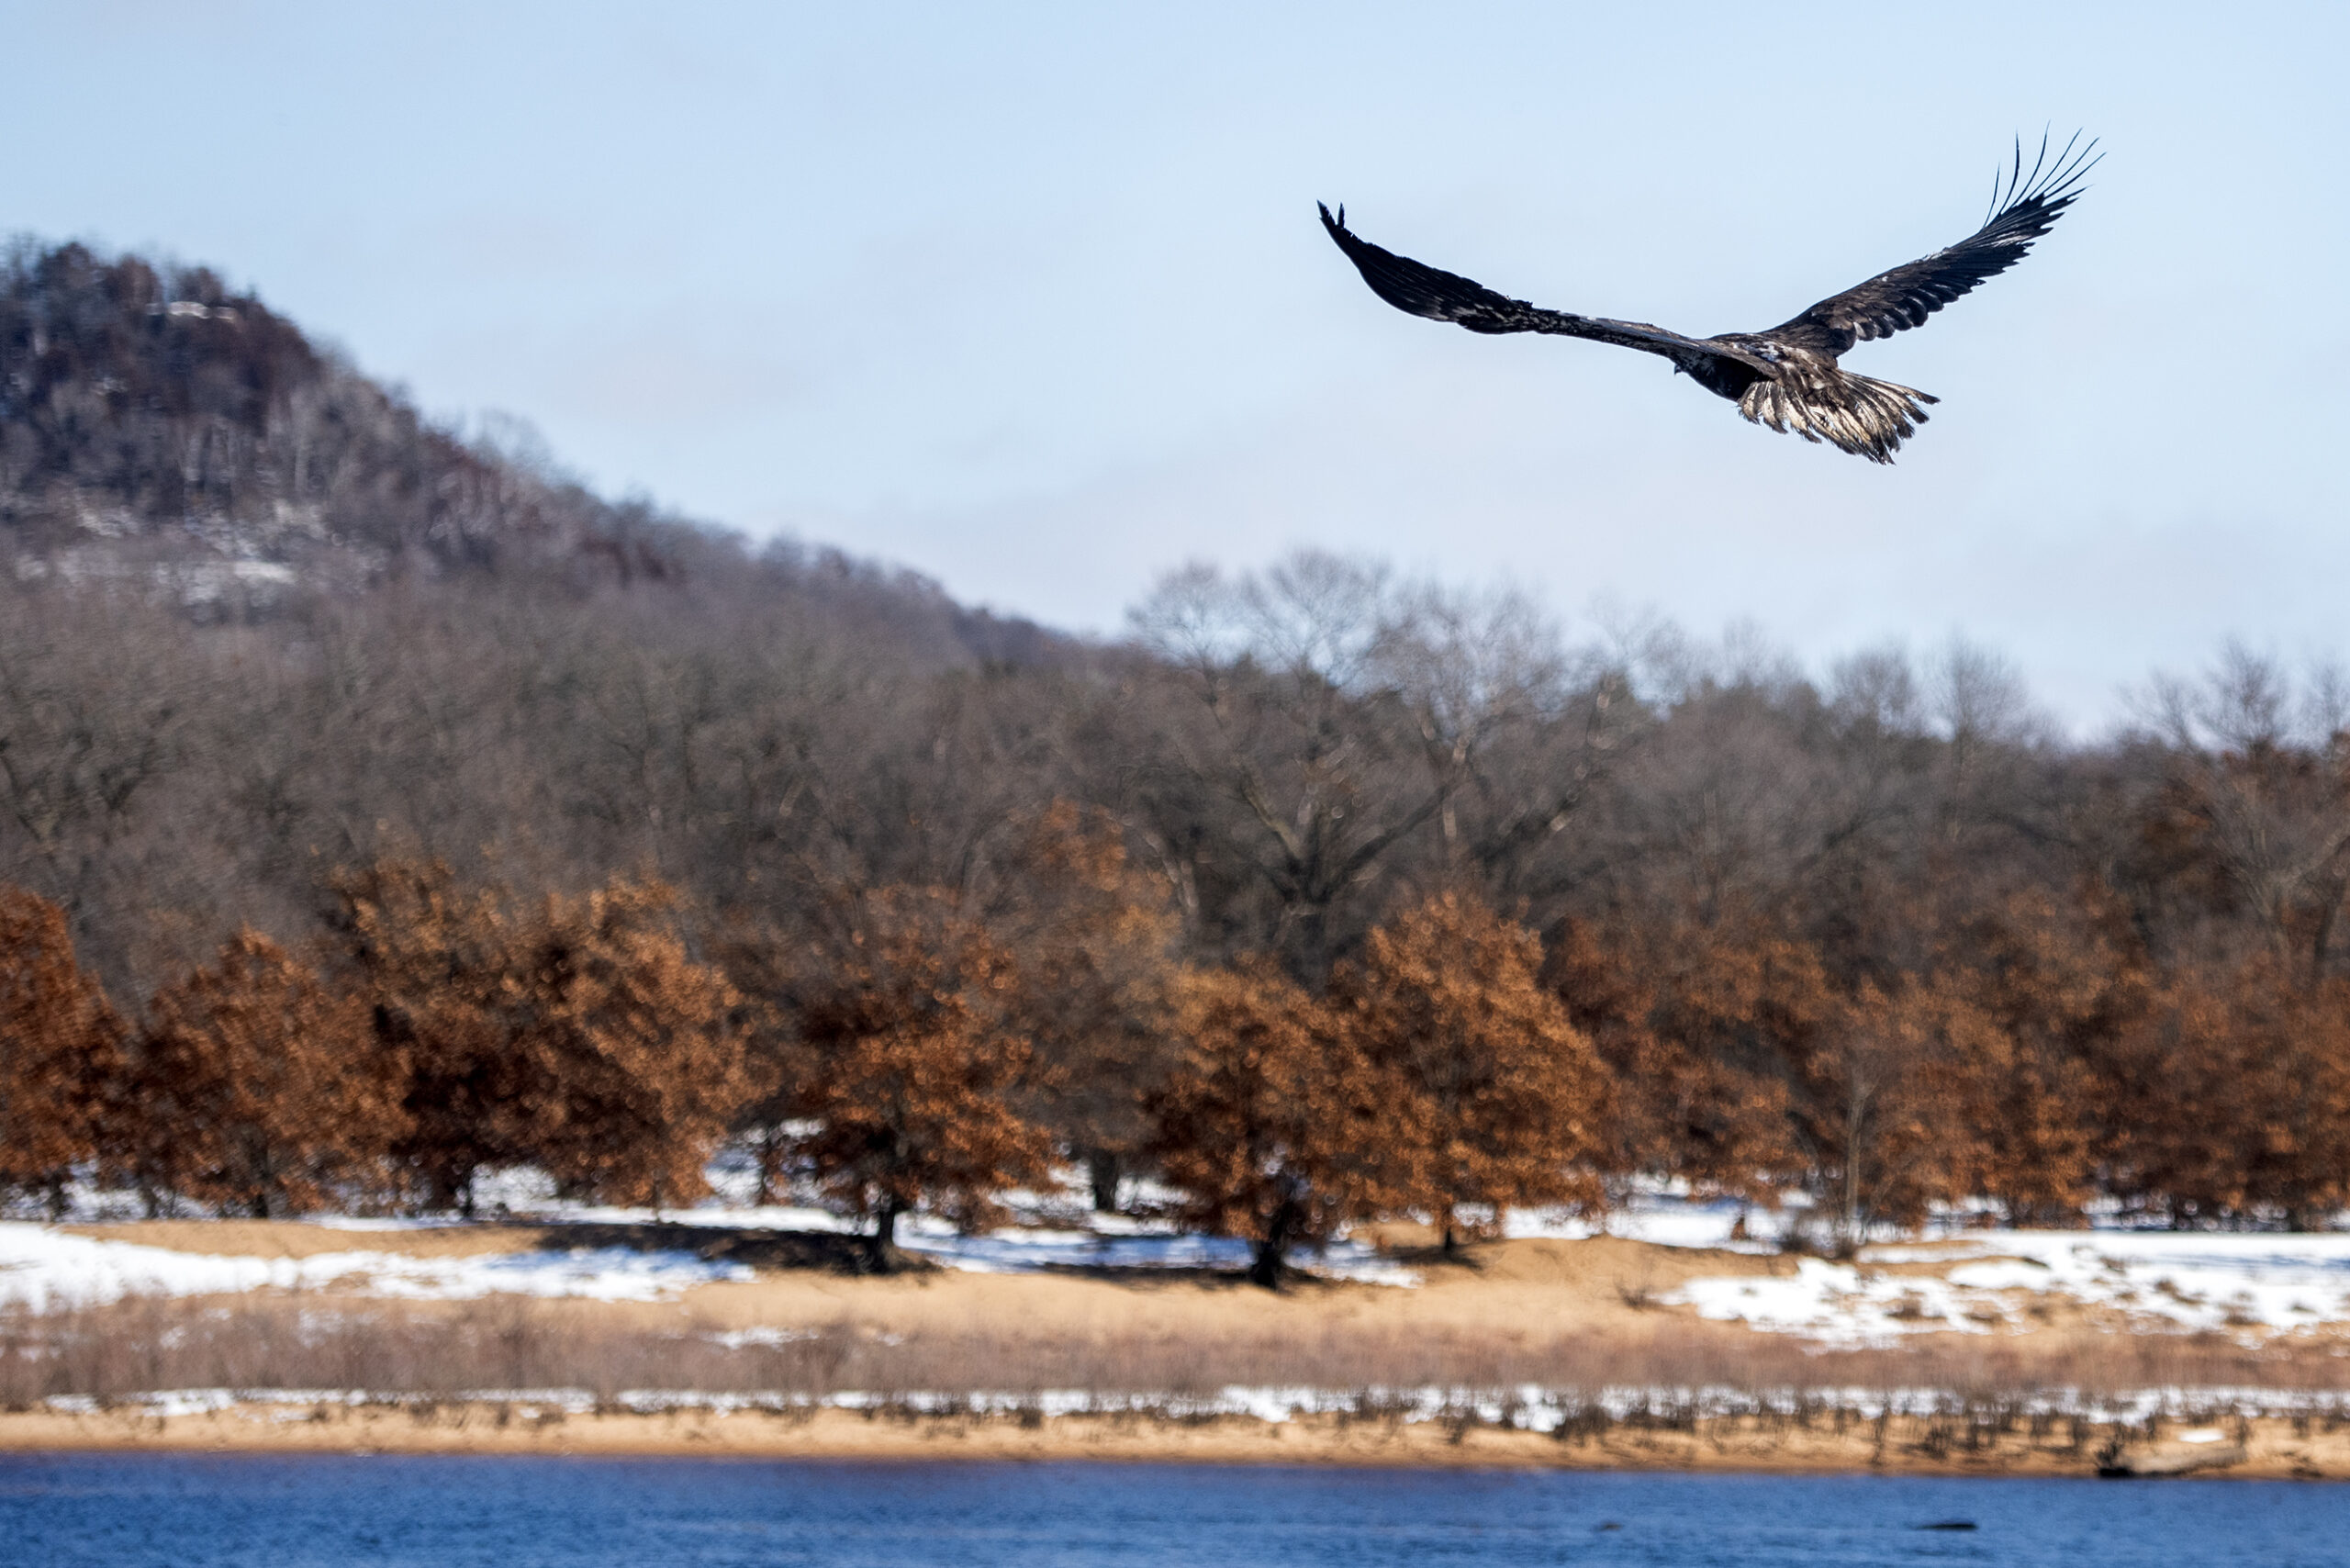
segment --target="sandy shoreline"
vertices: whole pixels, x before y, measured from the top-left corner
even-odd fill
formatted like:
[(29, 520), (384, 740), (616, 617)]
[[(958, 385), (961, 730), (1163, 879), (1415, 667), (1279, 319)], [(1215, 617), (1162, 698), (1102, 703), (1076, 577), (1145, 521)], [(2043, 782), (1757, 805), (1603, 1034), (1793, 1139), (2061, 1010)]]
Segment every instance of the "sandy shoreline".
[(1591, 1470), (1635, 1470), (2006, 1476), (2087, 1476), (2116, 1458), (2143, 1468), (2249, 1479), (2350, 1480), (2350, 1429), (2284, 1417), (2256, 1417), (2185, 1442), (2177, 1430), (2112, 1447), (2112, 1428), (2053, 1420), (2036, 1433), (2020, 1421), (2005, 1432), (1920, 1416), (1796, 1422), (1744, 1416), (1701, 1419), (1677, 1429), (1624, 1425), (1572, 1438), (1493, 1427), (1313, 1416), (1275, 1423), (1239, 1416), (1188, 1420), (1146, 1416), (894, 1416), (839, 1410), (614, 1412), (577, 1415), (505, 1403), (297, 1406), (251, 1403), (202, 1413), (155, 1415), (130, 1406), (94, 1412), (38, 1411), (0, 1414), (0, 1451), (197, 1452), (229, 1454), (430, 1454), (908, 1461), (1096, 1462)]

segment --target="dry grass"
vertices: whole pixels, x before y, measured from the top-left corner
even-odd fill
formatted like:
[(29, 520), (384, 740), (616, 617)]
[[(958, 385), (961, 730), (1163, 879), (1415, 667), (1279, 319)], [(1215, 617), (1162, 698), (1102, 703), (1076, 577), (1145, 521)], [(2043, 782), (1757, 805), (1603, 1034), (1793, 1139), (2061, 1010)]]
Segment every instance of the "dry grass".
[[(399, 1303), (350, 1296), (141, 1299), (41, 1314), (0, 1313), (0, 1450), (66, 1447), (447, 1451), (726, 1453), (862, 1458), (1113, 1458), (1214, 1462), (1478, 1464), (2076, 1474), (2153, 1454), (2186, 1428), (2226, 1425), (2232, 1449), (2168, 1445), (2198, 1464), (2221, 1459), (2238, 1473), (2304, 1478), (2350, 1475), (2350, 1361), (2311, 1342), (2248, 1349), (2223, 1337), (2100, 1335), (1923, 1338), (1885, 1350), (1819, 1352), (1794, 1340), (1619, 1305), (1625, 1330), (1398, 1321), (1344, 1314), (1376, 1296), (1337, 1289), (1278, 1313), (1122, 1320), (1011, 1314), (845, 1315), (789, 1331), (694, 1307), (501, 1297), (465, 1303)], [(1305, 1414), (1286, 1422), (1256, 1420), (1225, 1394), (1234, 1385), (1296, 1391)], [(890, 1295), (958, 1299), (949, 1277), (887, 1282)], [(187, 1390), (229, 1390), (227, 1403), (143, 1400), (140, 1395)], [(876, 1282), (826, 1276), (847, 1297), (869, 1295)]]
[[(2119, 1316), (2049, 1307), (2030, 1332), (1919, 1335), (1890, 1349), (1834, 1350), (1700, 1318), (1667, 1298), (1692, 1276), (1783, 1274), (1792, 1260), (1653, 1247), (1617, 1238), (1480, 1244), (1455, 1259), (1405, 1254), (1426, 1275), (1418, 1290), (1302, 1279), (1277, 1294), (1215, 1272), (1068, 1271), (1016, 1276), (942, 1271), (860, 1278), (840, 1238), (665, 1226), (495, 1225), (366, 1235), (294, 1224), (170, 1222), (168, 1228), (93, 1227), (94, 1232), (190, 1249), (297, 1256), (363, 1246), (434, 1253), (630, 1246), (699, 1251), (751, 1265), (753, 1277), (697, 1287), (681, 1300), (405, 1302), (343, 1293), (127, 1301), (38, 1314), (0, 1310), (0, 1427), (20, 1425), (19, 1445), (99, 1441), (123, 1419), (122, 1442), (163, 1441), (139, 1395), (185, 1389), (337, 1390), (397, 1416), (504, 1409), (500, 1391), (572, 1390), (554, 1410), (590, 1401), (628, 1444), (666, 1441), (622, 1413), (631, 1391), (746, 1397), (844, 1452), (865, 1452), (901, 1416), (928, 1439), (965, 1420), (1013, 1442), (1126, 1444), (1125, 1422), (1159, 1433), (1135, 1451), (1192, 1454), (1213, 1427), (1223, 1457), (1280, 1458), (1280, 1439), (1205, 1419), (1230, 1386), (1312, 1391), (1335, 1453), (1372, 1445), (1535, 1441), (1522, 1417), (1529, 1388), (1544, 1407), (1537, 1462), (1700, 1463), (1731, 1451), (1752, 1462), (1875, 1463), (1897, 1450), (1919, 1463), (2032, 1462), (2078, 1469), (2108, 1446), (2155, 1441), (2122, 1406), (2143, 1391), (2165, 1390), (2169, 1417), (2214, 1420), (2271, 1409), (2283, 1442), (2328, 1444), (2272, 1455), (2277, 1474), (2350, 1471), (2350, 1436), (2309, 1436), (2308, 1422), (2350, 1433), (2350, 1360), (2340, 1338), (2131, 1333)], [(289, 1428), (267, 1415), (245, 1425), (183, 1421), (183, 1440), (251, 1442)], [(1044, 1420), (1046, 1405), (1096, 1412), (1094, 1428)], [(65, 1395), (96, 1404), (100, 1417), (62, 1415), (43, 1402)], [(335, 1440), (375, 1445), (384, 1431), (363, 1422)], [(845, 1393), (866, 1396), (859, 1415), (818, 1407)]]
[(1793, 1340), (1670, 1319), (1637, 1334), (1464, 1332), (1332, 1318), (1308, 1333), (1285, 1321), (1237, 1332), (1024, 1329), (994, 1322), (898, 1333), (849, 1320), (751, 1338), (684, 1311), (656, 1321), (592, 1303), (504, 1298), (453, 1304), (256, 1295), (207, 1302), (143, 1299), (39, 1314), (0, 1313), (0, 1407), (20, 1410), (62, 1394), (109, 1402), (148, 1392), (188, 1388), (362, 1390), (388, 1396), (449, 1398), (481, 1390), (572, 1388), (606, 1399), (633, 1388), (817, 1398), (839, 1393), (966, 1394), (1063, 1390), (1118, 1397), (1198, 1398), (1234, 1384), (1354, 1392), (1375, 1402), (1377, 1390), (1544, 1388), (1574, 1402), (1609, 1387), (1655, 1389), (1659, 1408), (1726, 1391), (1776, 1406), (1849, 1402), (1853, 1390), (1938, 1393), (1965, 1406), (2012, 1407), (2039, 1391), (2065, 1388), (2091, 1400), (2149, 1389), (2266, 1389), (2314, 1396), (2350, 1395), (2350, 1362), (2315, 1348), (2245, 1349), (2220, 1336), (1928, 1338), (1893, 1349), (1818, 1352)]

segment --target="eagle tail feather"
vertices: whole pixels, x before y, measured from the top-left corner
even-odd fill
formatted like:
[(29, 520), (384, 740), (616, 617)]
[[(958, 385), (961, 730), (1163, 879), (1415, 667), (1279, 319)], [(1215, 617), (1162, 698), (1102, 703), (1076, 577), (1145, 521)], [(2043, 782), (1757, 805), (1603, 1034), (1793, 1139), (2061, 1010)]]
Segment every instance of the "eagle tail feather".
[(1890, 464), (1898, 446), (1929, 419), (1923, 406), (1938, 402), (1937, 398), (1907, 386), (1825, 366), (1787, 368), (1796, 373), (1786, 379), (1763, 377), (1749, 385), (1738, 401), (1744, 418), (1783, 433), (1793, 432), (1810, 442), (1824, 442), (1878, 464)]

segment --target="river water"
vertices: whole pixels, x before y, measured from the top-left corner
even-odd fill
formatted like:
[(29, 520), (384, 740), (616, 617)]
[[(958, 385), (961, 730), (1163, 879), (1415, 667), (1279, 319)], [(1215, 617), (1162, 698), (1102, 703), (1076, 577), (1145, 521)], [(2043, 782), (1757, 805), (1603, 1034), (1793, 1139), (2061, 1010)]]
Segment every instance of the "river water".
[[(1072, 1464), (883, 1464), (474, 1458), (0, 1455), (0, 1562), (9, 1568), (355, 1564), (453, 1566), (824, 1564), (849, 1568), (1095, 1564), (1240, 1568), (1397, 1563), (1767, 1565), (1983, 1563), (2012, 1568), (2229, 1563), (2233, 1568), (2337, 1568), (2350, 1562), (2350, 1486), (2231, 1482), (2114, 1483), (1893, 1478), (1483, 1473)], [(1971, 1521), (1971, 1531), (1920, 1528)]]

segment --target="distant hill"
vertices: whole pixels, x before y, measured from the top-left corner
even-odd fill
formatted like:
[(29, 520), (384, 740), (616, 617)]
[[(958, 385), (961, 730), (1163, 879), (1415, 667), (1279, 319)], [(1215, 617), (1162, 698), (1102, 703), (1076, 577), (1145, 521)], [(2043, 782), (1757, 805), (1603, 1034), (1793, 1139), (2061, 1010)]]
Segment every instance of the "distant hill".
[(957, 605), (929, 579), (829, 551), (785, 544), (756, 552), (737, 538), (637, 503), (604, 500), (518, 444), (443, 429), (249, 293), (233, 293), (214, 272), (19, 239), (0, 253), (0, 553), (20, 578), (151, 579), (189, 605), (234, 614), (262, 612), (291, 588), (353, 591), (393, 578), (525, 575), (624, 587), (687, 576), (746, 590), (813, 596), (895, 629), (946, 663), (1049, 660), (1068, 642), (1042, 627)]

